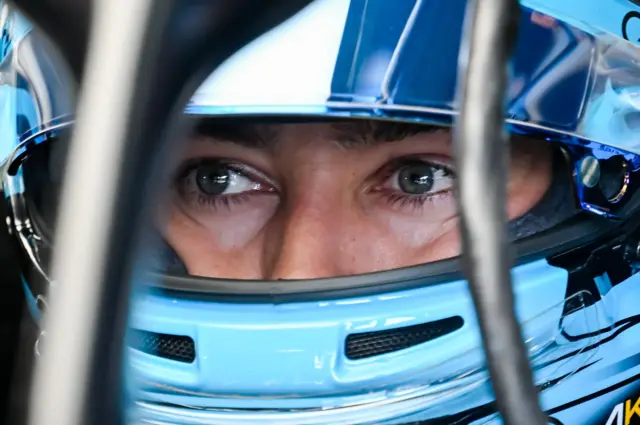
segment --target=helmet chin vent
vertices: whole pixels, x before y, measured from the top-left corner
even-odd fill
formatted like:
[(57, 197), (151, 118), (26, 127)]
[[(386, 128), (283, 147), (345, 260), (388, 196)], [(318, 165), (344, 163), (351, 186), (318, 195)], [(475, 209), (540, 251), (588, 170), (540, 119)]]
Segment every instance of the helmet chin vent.
[(129, 329), (129, 346), (134, 349), (155, 356), (171, 360), (187, 363), (192, 363), (195, 359), (195, 343), (191, 337), (157, 333), (135, 329)]
[(359, 360), (393, 352), (409, 348), (435, 339), (451, 333), (461, 328), (464, 324), (463, 318), (459, 316), (455, 316), (440, 320), (416, 325), (385, 330), (371, 332), (351, 334), (347, 337), (345, 345), (345, 354), (348, 359), (355, 360)]

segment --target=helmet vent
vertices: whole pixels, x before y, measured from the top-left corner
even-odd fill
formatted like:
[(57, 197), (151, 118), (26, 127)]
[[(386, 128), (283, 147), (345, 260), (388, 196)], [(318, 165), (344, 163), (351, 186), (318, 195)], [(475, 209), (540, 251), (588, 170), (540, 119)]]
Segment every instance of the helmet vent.
[(421, 324), (381, 331), (351, 334), (347, 336), (345, 351), (347, 359), (356, 360), (363, 359), (393, 352), (412, 347), (419, 344), (433, 340), (453, 332), (459, 329), (463, 326), (464, 322), (463, 318), (459, 316), (455, 316), (449, 318)]
[(171, 360), (187, 363), (192, 363), (195, 359), (195, 345), (193, 339), (187, 336), (182, 336), (150, 332), (137, 329), (129, 329), (129, 345), (132, 348), (151, 355)]

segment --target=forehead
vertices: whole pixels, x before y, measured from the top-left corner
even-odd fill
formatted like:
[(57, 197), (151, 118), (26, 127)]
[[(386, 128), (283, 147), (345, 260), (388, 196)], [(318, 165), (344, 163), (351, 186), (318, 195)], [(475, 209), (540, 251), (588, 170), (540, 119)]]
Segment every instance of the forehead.
[(366, 146), (382, 143), (398, 141), (422, 133), (430, 133), (438, 131), (447, 131), (446, 129), (422, 124), (366, 120), (320, 121), (279, 121), (267, 120), (223, 119), (203, 119), (197, 123), (195, 132), (197, 136), (235, 143), (256, 148), (268, 147), (288, 136), (312, 136), (317, 139), (323, 139), (336, 142), (347, 148)]

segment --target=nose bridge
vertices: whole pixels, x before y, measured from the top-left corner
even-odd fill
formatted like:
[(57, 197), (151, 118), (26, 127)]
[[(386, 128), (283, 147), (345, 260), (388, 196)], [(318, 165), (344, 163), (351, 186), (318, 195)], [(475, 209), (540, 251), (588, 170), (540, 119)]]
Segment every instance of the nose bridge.
[(275, 257), (270, 278), (275, 279), (291, 279), (314, 278), (340, 275), (339, 264), (339, 242), (340, 228), (342, 220), (341, 213), (344, 209), (340, 204), (339, 196), (330, 196), (331, 190), (316, 191), (309, 187), (302, 193), (291, 197), (283, 214), (281, 229), (280, 246), (273, 248)]

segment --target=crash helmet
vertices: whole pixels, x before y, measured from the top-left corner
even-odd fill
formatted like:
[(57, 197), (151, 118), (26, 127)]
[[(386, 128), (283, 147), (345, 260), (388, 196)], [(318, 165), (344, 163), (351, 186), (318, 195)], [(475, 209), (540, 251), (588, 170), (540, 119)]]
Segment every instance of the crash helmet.
[[(138, 415), (149, 423), (426, 424), (499, 422), (472, 298), (461, 268), (458, 211), (454, 194), (456, 165), (452, 158), (452, 128), (460, 111), (457, 94), (467, 2), (460, 0), (317, 0), (286, 21), (252, 41), (225, 60), (195, 92), (184, 111), (193, 129), (176, 149), (160, 187), (165, 195), (153, 209), (157, 240), (140, 260), (144, 272), (135, 273), (138, 291), (132, 302), (127, 342)], [(638, 391), (638, 255), (640, 131), (640, 15), (633, 1), (563, 3), (523, 0), (503, 119), (510, 135), (507, 192), (508, 235), (512, 245), (512, 288), (540, 402), (551, 423), (615, 423), (634, 415)], [(51, 280), (49, 266), (65, 157), (74, 116), (76, 79), (55, 47), (17, 11), (4, 4), (1, 16), (0, 85), (4, 194), (8, 207), (7, 230), (19, 243), (24, 257), (22, 286), (35, 323), (46, 313), (48, 294), (64, 283)], [(42, 349), (43, 327), (33, 354)]]

